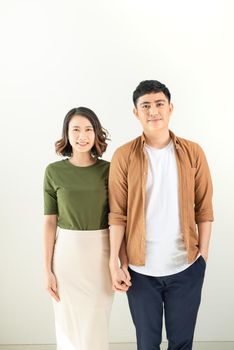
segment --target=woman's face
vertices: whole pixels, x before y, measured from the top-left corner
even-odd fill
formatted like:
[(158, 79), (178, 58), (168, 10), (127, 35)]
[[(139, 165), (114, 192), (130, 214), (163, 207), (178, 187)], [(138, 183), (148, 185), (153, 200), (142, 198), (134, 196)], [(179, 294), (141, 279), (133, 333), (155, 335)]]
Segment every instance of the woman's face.
[(77, 116), (72, 117), (72, 118), (69, 123), (68, 128), (68, 138), (70, 143), (72, 147), (72, 151), (73, 153), (80, 152), (86, 153), (87, 152), (91, 153), (90, 152), (94, 144), (95, 138), (95, 133), (92, 125), (90, 121), (85, 117), (77, 115)]

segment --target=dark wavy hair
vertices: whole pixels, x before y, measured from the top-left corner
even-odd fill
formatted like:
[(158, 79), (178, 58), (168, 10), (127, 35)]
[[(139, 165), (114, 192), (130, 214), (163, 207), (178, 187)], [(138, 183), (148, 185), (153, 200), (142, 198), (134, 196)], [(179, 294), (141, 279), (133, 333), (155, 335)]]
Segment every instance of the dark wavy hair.
[(140, 83), (137, 87), (133, 93), (133, 102), (135, 107), (136, 107), (138, 98), (146, 94), (154, 93), (163, 92), (166, 97), (167, 97), (169, 104), (171, 100), (171, 95), (169, 89), (163, 84), (156, 80), (146, 80), (141, 82)]
[(91, 150), (91, 154), (95, 157), (101, 157), (106, 150), (107, 144), (106, 140), (109, 140), (107, 130), (102, 127), (100, 122), (98, 118), (94, 112), (90, 109), (86, 107), (77, 107), (79, 108), (74, 108), (69, 111), (65, 117), (63, 124), (62, 137), (61, 139), (55, 142), (55, 150), (58, 155), (66, 156), (70, 157), (72, 154), (72, 147), (70, 144), (68, 137), (68, 128), (70, 120), (75, 116), (82, 116), (88, 119), (92, 125), (94, 130), (95, 136), (94, 145)]

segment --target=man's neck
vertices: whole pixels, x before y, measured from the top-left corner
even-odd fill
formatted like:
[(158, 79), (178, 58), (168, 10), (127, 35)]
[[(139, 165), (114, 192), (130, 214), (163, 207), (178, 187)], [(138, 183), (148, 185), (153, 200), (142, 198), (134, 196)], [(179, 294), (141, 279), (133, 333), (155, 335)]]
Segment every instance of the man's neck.
[(150, 146), (154, 148), (159, 148), (157, 149), (163, 148), (169, 143), (171, 139), (170, 134), (168, 129), (164, 129), (166, 130), (153, 131), (152, 133), (147, 133), (147, 134), (144, 132), (146, 143)]

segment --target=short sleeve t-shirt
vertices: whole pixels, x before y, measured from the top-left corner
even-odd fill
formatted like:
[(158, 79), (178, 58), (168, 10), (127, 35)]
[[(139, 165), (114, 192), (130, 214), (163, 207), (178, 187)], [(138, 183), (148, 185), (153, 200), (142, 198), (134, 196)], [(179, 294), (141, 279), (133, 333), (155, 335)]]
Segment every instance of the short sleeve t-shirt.
[(70, 163), (69, 158), (49, 164), (46, 169), (44, 179), (44, 214), (49, 215), (56, 214), (58, 217), (58, 226), (65, 229), (78, 230), (93, 230), (104, 229), (108, 227), (108, 215), (109, 211), (108, 196), (108, 184), (109, 162), (99, 159), (92, 166), (82, 167), (76, 166)]

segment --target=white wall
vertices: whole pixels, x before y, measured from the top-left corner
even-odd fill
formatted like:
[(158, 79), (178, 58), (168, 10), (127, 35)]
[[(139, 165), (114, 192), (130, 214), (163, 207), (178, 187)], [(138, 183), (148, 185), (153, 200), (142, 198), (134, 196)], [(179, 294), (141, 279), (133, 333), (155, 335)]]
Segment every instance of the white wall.
[[(105, 127), (111, 132), (112, 140), (105, 158), (109, 160), (116, 147), (138, 135), (141, 129), (132, 115), (132, 91), (141, 80), (157, 79), (167, 84), (171, 91), (175, 109), (171, 127), (177, 135), (199, 142), (205, 150), (213, 176), (215, 220), (203, 296), (196, 333), (196, 340), (233, 340), (234, 309), (233, 300), (234, 291), (233, 272), (234, 226), (233, 221), (234, 172), (233, 141), (233, 80), (234, 76), (233, 23), (234, 2), (230, 0), (163, 0), (120, 0), (116, 1), (106, 0), (95, 1), (87, 0), (39, 0), (9, 0), (0, 2), (1, 63), (0, 82), (1, 92), (0, 117), (1, 166), (0, 221), (1, 227), (0, 250), (0, 343), (54, 343), (54, 336), (52, 307), (43, 285), (41, 230), (43, 213), (42, 192), (42, 182), (45, 165), (57, 159), (53, 147), (54, 141), (60, 137), (63, 119), (67, 111), (73, 107), (83, 105), (94, 109)], [(111, 322), (111, 341), (135, 341), (125, 295), (116, 295)]]

